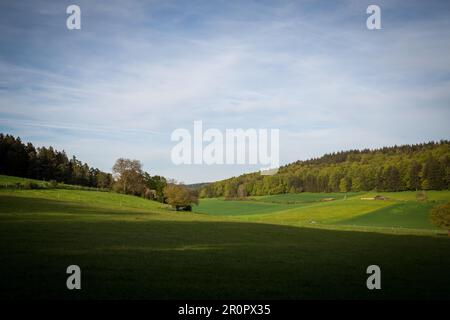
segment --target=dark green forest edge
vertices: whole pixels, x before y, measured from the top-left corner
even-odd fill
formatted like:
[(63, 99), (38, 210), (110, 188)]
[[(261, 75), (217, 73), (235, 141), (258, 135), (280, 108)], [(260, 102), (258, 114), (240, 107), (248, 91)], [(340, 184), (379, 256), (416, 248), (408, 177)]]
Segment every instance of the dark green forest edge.
[(270, 176), (265, 176), (258, 173), (246, 174), (210, 184), (202, 188), (200, 192), (200, 197), (211, 197), (242, 198), (248, 196), (254, 196), (278, 194), (308, 192), (346, 192), (375, 191), (448, 190), (450, 186), (450, 142), (446, 140), (419, 144), (388, 147), (372, 150), (368, 149), (360, 150), (353, 150), (327, 154), (319, 158), (291, 163), (280, 168), (277, 174)]
[[(73, 156), (70, 160), (65, 151), (59, 151), (52, 147), (36, 147), (31, 143), (23, 143), (20, 137), (15, 137), (11, 135), (0, 134), (0, 175), (6, 175), (45, 181), (26, 181), (22, 183), (8, 184), (0, 184), (0, 188), (38, 189), (47, 188), (73, 189), (77, 186), (84, 190), (95, 190), (112, 191), (140, 196), (153, 200), (164, 202), (163, 190), (167, 183), (165, 178), (157, 175), (153, 176), (142, 170), (140, 162), (136, 161), (128, 161), (130, 182), (126, 186), (120, 181), (115, 181), (113, 175), (92, 167)], [(118, 163), (125, 159), (118, 159)]]

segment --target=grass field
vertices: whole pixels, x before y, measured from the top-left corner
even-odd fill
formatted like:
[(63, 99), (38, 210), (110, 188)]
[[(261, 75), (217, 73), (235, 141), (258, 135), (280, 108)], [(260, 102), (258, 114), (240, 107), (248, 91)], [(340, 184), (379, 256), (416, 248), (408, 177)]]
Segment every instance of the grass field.
[[(388, 200), (364, 200), (373, 197), (378, 193), (351, 193), (345, 194), (309, 193), (275, 195), (255, 197), (244, 200), (205, 199), (201, 201), (199, 206), (194, 207), (195, 212), (212, 215), (233, 216), (241, 221), (258, 222), (296, 226), (339, 229), (339, 230), (348, 229), (364, 231), (372, 231), (392, 233), (427, 234), (436, 234), (440, 230), (431, 224), (429, 217), (429, 212), (433, 206), (450, 200), (450, 191), (428, 191), (426, 201), (418, 201), (416, 192), (381, 193)], [(335, 199), (332, 201), (322, 201), (331, 198)]]
[[(101, 189), (89, 187), (59, 183), (55, 181), (51, 182), (19, 177), (0, 175), (0, 189), (58, 189), (79, 190), (102, 191), (107, 191)], [(26, 187), (24, 186), (29, 185)]]
[[(203, 200), (195, 209), (199, 213), (175, 212), (158, 203), (135, 197), (105, 192), (57, 189), (43, 190), (22, 190), (2, 189), (0, 193), (0, 298), (144, 298), (167, 299), (229, 298), (233, 299), (288, 298), (450, 298), (450, 276), (450, 241), (446, 236), (436, 235), (439, 231), (428, 223), (428, 208), (449, 198), (449, 192), (428, 192), (428, 202), (416, 202), (415, 193), (385, 194), (391, 198), (386, 201), (361, 200), (362, 194), (336, 195), (304, 194), (260, 197), (247, 201)], [(68, 291), (65, 286), (67, 265), (78, 264), (82, 270), (82, 290)], [(372, 264), (380, 265), (382, 272), (382, 290), (370, 291), (366, 288), (366, 267)], [(322, 197), (336, 197), (335, 201), (321, 202)]]
[(230, 216), (249, 215), (256, 214), (273, 213), (285, 209), (289, 209), (297, 206), (295, 206), (288, 204), (267, 203), (256, 201), (227, 200), (220, 199), (202, 199), (200, 205), (194, 207), (194, 212), (211, 215), (226, 216)]

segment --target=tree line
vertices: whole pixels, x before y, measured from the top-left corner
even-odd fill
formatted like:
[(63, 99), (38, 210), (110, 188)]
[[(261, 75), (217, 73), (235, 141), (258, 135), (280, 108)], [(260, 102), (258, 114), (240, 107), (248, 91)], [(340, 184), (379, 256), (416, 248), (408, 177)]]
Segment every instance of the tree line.
[(81, 186), (110, 189), (113, 181), (111, 174), (102, 171), (78, 160), (75, 156), (69, 159), (64, 150), (60, 152), (52, 147), (40, 147), (36, 148), (32, 143), (23, 143), (20, 138), (9, 135), (0, 134), (0, 174), (20, 177), (48, 181), (54, 181)]
[(113, 167), (114, 191), (126, 194), (131, 194), (158, 201), (163, 203), (167, 203), (177, 210), (192, 211), (192, 204), (198, 204), (198, 192), (188, 188), (182, 184), (177, 183), (173, 180), (168, 180), (161, 176), (151, 176), (146, 172), (143, 171), (141, 162), (137, 160), (133, 160), (121, 158), (115, 162)]
[(169, 204), (177, 210), (191, 210), (191, 205), (198, 202), (198, 193), (174, 181), (168, 181), (165, 177), (157, 175), (152, 176), (143, 170), (141, 161), (122, 158), (118, 159), (113, 166), (111, 174), (89, 166), (87, 163), (83, 163), (74, 156), (70, 160), (64, 151), (59, 151), (51, 147), (36, 147), (31, 143), (23, 143), (20, 138), (9, 135), (0, 134), (0, 174), (39, 180), (50, 181), (57, 183), (64, 183), (78, 186), (99, 188), (125, 194), (134, 195)]
[(432, 142), (421, 144), (396, 146), (377, 149), (353, 150), (327, 154), (321, 157), (289, 164), (280, 168), (277, 174), (270, 176), (264, 176), (258, 173), (246, 174), (210, 184), (202, 188), (200, 192), (200, 197), (215, 197), (238, 198), (249, 196), (289, 193), (310, 192), (391, 191), (422, 190), (446, 190), (450, 188), (450, 142), (446, 140), (438, 142)]
[(141, 162), (139, 160), (135, 160), (120, 158), (115, 163), (112, 169), (113, 171), (113, 182), (112, 189), (119, 193), (134, 195), (161, 202), (165, 202), (166, 198), (164, 194), (164, 190), (168, 183), (166, 178), (157, 175), (153, 176), (143, 170)]

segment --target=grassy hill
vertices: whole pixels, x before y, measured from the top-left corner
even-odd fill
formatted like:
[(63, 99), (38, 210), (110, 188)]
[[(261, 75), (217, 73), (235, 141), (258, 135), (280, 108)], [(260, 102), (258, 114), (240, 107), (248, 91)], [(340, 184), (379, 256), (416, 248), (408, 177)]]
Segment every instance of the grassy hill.
[[(193, 208), (195, 212), (212, 215), (232, 216), (243, 221), (259, 222), (288, 225), (320, 228), (345, 229), (394, 233), (425, 234), (435, 234), (440, 230), (430, 223), (429, 212), (433, 206), (450, 200), (450, 191), (428, 191), (426, 200), (419, 200), (416, 192), (352, 193), (311, 193), (285, 194), (255, 197), (251, 197), (245, 200), (226, 200), (222, 198), (202, 199), (199, 206)], [(387, 200), (369, 200), (377, 195), (383, 195)]]
[[(321, 202), (320, 197), (306, 194), (285, 198), (263, 197), (248, 201), (227, 201), (220, 199), (208, 199), (201, 202), (198, 208), (202, 213), (175, 212), (159, 203), (136, 197), (112, 193), (80, 190), (50, 189), (28, 190), (0, 189), (0, 298), (149, 298), (162, 299), (231, 298), (236, 299), (255, 298), (449, 298), (450, 241), (444, 236), (437, 236), (435, 231), (424, 228), (422, 215), (428, 204), (411, 211), (413, 194), (401, 194), (398, 199), (386, 201), (365, 201), (357, 194), (329, 202)], [(390, 221), (397, 225), (403, 211), (412, 218), (410, 227), (428, 231), (424, 233), (412, 229), (402, 236), (375, 232), (342, 231), (351, 224), (372, 225), (364, 231), (378, 231), (380, 221)], [(370, 292), (365, 286), (367, 265), (377, 264), (381, 267), (383, 290)], [(68, 291), (65, 286), (67, 265), (78, 264), (82, 270), (82, 290)], [(429, 201), (443, 201), (449, 194), (428, 192)], [(221, 212), (210, 211), (214, 209), (226, 208)], [(315, 219), (318, 223), (311, 225), (310, 219)], [(381, 226), (383, 232), (391, 227)]]
[(90, 187), (60, 183), (53, 181), (45, 181), (33, 179), (17, 177), (13, 176), (0, 175), (0, 189), (60, 189), (79, 190), (102, 191), (107, 191), (104, 189)]

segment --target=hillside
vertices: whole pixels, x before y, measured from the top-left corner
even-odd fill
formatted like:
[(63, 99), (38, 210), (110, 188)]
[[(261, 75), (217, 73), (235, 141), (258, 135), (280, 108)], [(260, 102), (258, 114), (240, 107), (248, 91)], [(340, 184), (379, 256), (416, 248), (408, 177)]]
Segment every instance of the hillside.
[[(364, 193), (304, 193), (249, 197), (242, 199), (207, 198), (201, 200), (199, 205), (194, 207), (194, 212), (219, 217), (231, 217), (236, 221), (254, 222), (285, 225), (301, 227), (365, 231), (400, 234), (435, 235), (445, 232), (431, 223), (430, 212), (434, 206), (450, 201), (450, 191), (438, 191), (418, 192), (406, 191), (402, 192)], [(376, 195), (385, 200), (376, 200)]]
[(12, 176), (0, 175), (0, 189), (61, 189), (74, 190), (97, 191), (108, 191), (108, 189), (89, 187), (84, 186), (67, 184), (63, 183), (59, 183), (53, 180), (51, 181), (46, 181), (34, 179), (24, 178)]
[(195, 191), (200, 190), (205, 187), (209, 185), (211, 183), (207, 182), (203, 182), (205, 183), (197, 183), (184, 185), (191, 190)]
[(200, 197), (225, 197), (230, 198), (276, 194), (307, 192), (340, 192), (381, 191), (432, 190), (448, 190), (450, 186), (450, 142), (445, 140), (437, 143), (433, 142), (421, 144), (397, 146), (371, 150), (356, 150), (327, 154), (319, 158), (305, 161), (298, 161), (281, 167), (277, 174), (270, 176), (263, 176), (258, 173), (245, 174), (240, 176), (212, 183), (201, 189)]
[[(107, 192), (55, 189), (24, 190), (0, 189), (0, 255), (1, 298), (104, 299), (267, 299), (362, 298), (367, 299), (390, 298), (449, 298), (449, 242), (446, 236), (393, 235), (370, 232), (347, 231), (292, 227), (309, 213), (316, 220), (321, 215), (328, 220), (327, 213), (354, 218), (359, 206), (350, 205), (351, 200), (358, 203), (359, 195), (333, 202), (320, 202), (316, 195), (300, 194), (288, 201), (300, 206), (293, 210), (273, 211), (277, 203), (284, 202), (283, 195), (257, 198), (254, 203), (271, 204), (272, 213), (251, 214), (249, 210), (241, 207), (239, 216), (200, 214), (174, 211), (157, 202), (133, 196)], [(384, 288), (376, 292), (367, 290), (365, 283), (367, 266), (374, 263), (382, 266)], [(67, 279), (66, 268), (72, 264), (78, 264), (82, 270), (82, 290), (67, 290), (65, 284)], [(448, 191), (429, 194), (431, 201), (448, 198)], [(387, 207), (391, 203), (367, 201), (362, 205)], [(300, 204), (311, 203), (322, 210), (301, 208)], [(412, 199), (413, 193), (397, 193), (401, 199)], [(236, 204), (243, 202), (208, 199), (204, 201), (219, 201)]]

